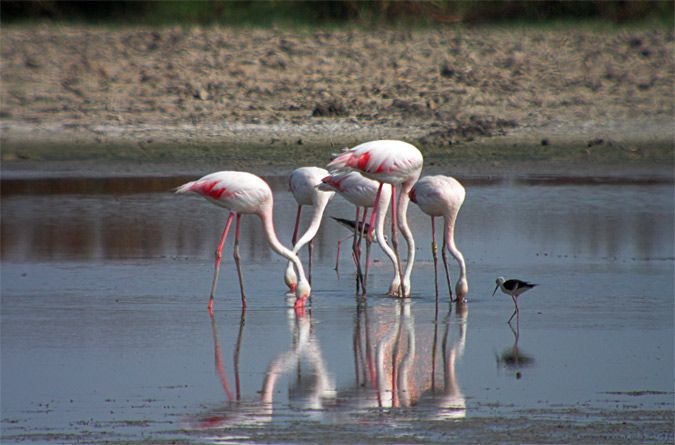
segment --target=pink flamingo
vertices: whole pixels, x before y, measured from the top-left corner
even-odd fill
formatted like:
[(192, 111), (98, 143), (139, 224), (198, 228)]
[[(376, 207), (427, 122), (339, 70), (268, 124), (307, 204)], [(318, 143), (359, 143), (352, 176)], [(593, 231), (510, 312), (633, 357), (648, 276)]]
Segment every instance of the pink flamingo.
[[(323, 178), (319, 190), (334, 190), (357, 207), (355, 221), (359, 221), (359, 207), (363, 208), (362, 221), (354, 226), (364, 229), (366, 225), (365, 221), (368, 209), (375, 206), (379, 186), (378, 182), (367, 178), (357, 172), (348, 172), (344, 173), (336, 173)], [(378, 210), (382, 215), (377, 218), (376, 233), (376, 238), (383, 251), (391, 259), (394, 266), (395, 275), (389, 289), (389, 293), (397, 293), (400, 285), (400, 280), (395, 253), (387, 244), (384, 234), (384, 224), (385, 214), (389, 205), (391, 194), (391, 185), (385, 184), (383, 188), (384, 192), (380, 197)], [(369, 253), (371, 241), (370, 237), (366, 237), (367, 248), (365, 277), (363, 284), (363, 294), (365, 294), (365, 287), (367, 281), (369, 262)], [(355, 260), (360, 271), (360, 254), (356, 251), (358, 231), (355, 230), (355, 237), (353, 245)]]
[[(422, 169), (423, 159), (421, 152), (414, 146), (405, 142), (392, 140), (378, 140), (364, 143), (339, 154), (328, 164), (328, 169), (334, 171), (357, 170), (367, 177), (381, 183), (370, 223), (372, 233), (379, 200), (384, 182), (392, 185), (392, 240), (397, 260), (398, 273), (402, 278), (402, 283), (398, 291), (399, 295), (405, 297), (409, 296), (410, 290), (410, 279), (415, 257), (415, 245), (413, 236), (408, 224), (406, 215), (409, 202), (408, 193), (419, 177)], [(401, 263), (398, 254), (398, 240), (396, 234), (397, 225), (408, 245), (408, 260), (405, 275), (401, 273)], [(397, 203), (395, 196), (397, 184), (401, 187)]]
[(466, 265), (463, 255), (455, 245), (454, 236), (454, 228), (457, 215), (465, 198), (465, 189), (456, 179), (446, 176), (439, 175), (423, 177), (417, 182), (409, 193), (411, 200), (419, 206), (422, 211), (431, 217), (432, 233), (432, 250), (434, 261), (436, 296), (438, 296), (438, 288), (436, 271), (438, 260), (434, 221), (436, 216), (444, 216), (444, 229), (442, 253), (449, 293), (451, 302), (453, 297), (448, 271), (446, 250), (452, 254), (459, 264), (460, 275), (455, 287), (455, 292), (458, 300), (462, 301), (468, 292), (468, 284), (466, 276)]
[[(293, 253), (297, 254), (302, 247), (309, 242), (309, 268), (308, 270), (309, 282), (311, 284), (313, 241), (320, 227), (324, 211), (327, 205), (334, 195), (334, 191), (322, 191), (317, 188), (321, 181), (328, 173), (326, 170), (318, 167), (302, 167), (293, 171), (289, 179), (289, 187), (294, 197), (298, 204), (297, 216), (292, 240), (293, 246)], [(303, 205), (309, 205), (314, 206), (314, 212), (312, 220), (306, 231), (298, 241), (297, 234), (299, 225), (301, 210)], [(284, 278), (286, 283), (291, 291), (295, 291), (297, 284), (297, 277), (293, 268), (293, 263), (289, 261)]]
[(310, 294), (311, 288), (305, 276), (302, 265), (297, 255), (280, 243), (275, 232), (273, 218), (273, 196), (269, 185), (261, 178), (251, 173), (232, 171), (222, 171), (207, 175), (200, 179), (183, 185), (176, 189), (176, 193), (183, 193), (194, 192), (203, 196), (211, 203), (230, 210), (230, 214), (224, 231), (216, 251), (215, 271), (211, 294), (208, 308), (211, 312), (219, 272), (222, 249), (234, 215), (237, 215), (234, 256), (239, 278), (242, 302), (242, 307), (246, 308), (246, 302), (240, 263), (239, 246), (240, 219), (242, 214), (255, 214), (259, 216), (269, 243), (271, 247), (275, 252), (291, 261), (299, 271), (300, 279), (295, 291), (296, 295), (295, 307), (303, 307), (307, 298)]

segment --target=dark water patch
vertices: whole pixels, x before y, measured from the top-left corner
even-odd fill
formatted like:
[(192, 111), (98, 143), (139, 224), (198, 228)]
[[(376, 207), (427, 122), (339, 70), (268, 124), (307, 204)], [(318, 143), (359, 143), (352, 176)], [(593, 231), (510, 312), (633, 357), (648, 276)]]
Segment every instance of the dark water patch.
[[(5, 197), (17, 195), (58, 195), (62, 194), (81, 195), (92, 195), (154, 193), (170, 192), (178, 186), (201, 177), (196, 175), (142, 176), (76, 177), (28, 178), (13, 178), (0, 180), (0, 196)], [(631, 186), (668, 185), (674, 182), (673, 177), (656, 176), (652, 177), (610, 176), (575, 176), (535, 175), (510, 177), (504, 176), (464, 176), (460, 175), (454, 176), (466, 186), (501, 186), (507, 184), (515, 185), (582, 186), (604, 185)], [(287, 189), (287, 176), (261, 175), (270, 185), (273, 190)]]

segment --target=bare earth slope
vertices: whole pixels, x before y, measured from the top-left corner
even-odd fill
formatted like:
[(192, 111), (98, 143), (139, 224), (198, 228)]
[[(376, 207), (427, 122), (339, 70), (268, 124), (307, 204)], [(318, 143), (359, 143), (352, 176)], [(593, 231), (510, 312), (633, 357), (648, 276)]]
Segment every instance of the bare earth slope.
[(396, 138), (411, 141), (423, 149), (427, 167), (450, 171), (457, 169), (486, 172), (508, 169), (609, 172), (625, 170), (672, 175), (674, 129), (675, 41), (673, 31), (639, 31), (593, 32), (565, 30), (501, 30), (497, 28), (362, 32), (355, 30), (317, 32), (208, 28), (131, 29), (103, 30), (90, 27), (42, 27), (30, 28), (3, 27), (0, 51), (0, 114), (3, 171), (87, 162), (154, 167), (216, 164), (221, 168), (291, 169), (300, 164), (324, 164), (333, 151), (371, 139)]

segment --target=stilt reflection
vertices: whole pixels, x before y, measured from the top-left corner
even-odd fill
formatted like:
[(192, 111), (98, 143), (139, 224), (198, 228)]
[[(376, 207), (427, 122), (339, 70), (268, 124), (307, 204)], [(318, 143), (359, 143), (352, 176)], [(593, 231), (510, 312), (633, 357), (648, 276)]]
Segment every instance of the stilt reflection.
[(516, 372), (516, 379), (521, 377), (520, 369), (523, 367), (527, 367), (533, 365), (535, 360), (533, 356), (525, 353), (520, 349), (518, 344), (520, 339), (519, 326), (517, 322), (515, 331), (512, 325), (508, 323), (510, 329), (514, 336), (514, 342), (513, 346), (504, 350), (499, 356), (495, 353), (498, 368), (502, 367), (515, 370)]

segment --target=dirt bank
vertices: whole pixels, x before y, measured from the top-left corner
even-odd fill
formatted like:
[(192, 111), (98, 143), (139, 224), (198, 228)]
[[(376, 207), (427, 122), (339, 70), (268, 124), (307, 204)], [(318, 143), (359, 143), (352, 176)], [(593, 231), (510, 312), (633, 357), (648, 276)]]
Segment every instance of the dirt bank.
[(594, 32), (561, 30), (443, 29), (437, 30), (364, 32), (353, 30), (316, 32), (210, 28), (130, 29), (108, 30), (88, 28), (41, 27), (31, 28), (3, 27), (0, 68), (2, 100), (0, 112), (3, 171), (50, 166), (114, 163), (131, 168), (206, 166), (221, 168), (290, 169), (300, 164), (324, 163), (335, 150), (374, 138), (401, 138), (421, 146), (428, 167), (446, 170), (460, 168), (490, 173), (504, 170), (603, 171), (628, 170), (672, 175), (675, 99), (674, 35), (672, 31), (636, 31)]

